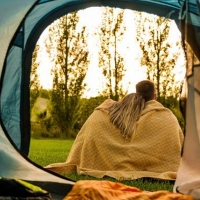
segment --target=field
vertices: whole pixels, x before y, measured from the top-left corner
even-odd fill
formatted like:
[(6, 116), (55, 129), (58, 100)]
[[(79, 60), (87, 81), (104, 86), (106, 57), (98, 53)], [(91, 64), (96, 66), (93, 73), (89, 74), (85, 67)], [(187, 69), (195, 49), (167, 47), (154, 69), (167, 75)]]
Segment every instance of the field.
[[(73, 143), (73, 140), (61, 140), (35, 139), (31, 139), (31, 143), (30, 147), (29, 158), (36, 163), (42, 166), (45, 166), (52, 163), (61, 162), (65, 162)], [(107, 180), (111, 181), (124, 183), (124, 184), (136, 187), (142, 190), (152, 191), (163, 190), (167, 190), (172, 192), (173, 188), (173, 182), (165, 181), (160, 181), (149, 179), (130, 180), (124, 181), (119, 181), (112, 178), (104, 178)], [(95, 180), (97, 179), (92, 177), (74, 174), (64, 174), (62, 175), (75, 181), (80, 180)]]
[(73, 143), (73, 140), (57, 140), (39, 139), (31, 139), (30, 150), (29, 154), (29, 158), (33, 161), (42, 166), (45, 166), (52, 163), (61, 162), (65, 162), (70, 150)]

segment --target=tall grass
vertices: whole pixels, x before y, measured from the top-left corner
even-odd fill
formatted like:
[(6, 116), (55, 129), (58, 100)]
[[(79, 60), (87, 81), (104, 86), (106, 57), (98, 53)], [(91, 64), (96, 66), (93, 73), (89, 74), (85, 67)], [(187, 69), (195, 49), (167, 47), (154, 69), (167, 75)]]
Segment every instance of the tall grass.
[[(74, 141), (72, 140), (66, 140), (38, 139), (33, 139), (32, 138), (30, 147), (29, 158), (36, 163), (42, 166), (45, 166), (52, 163), (63, 162), (65, 162)], [(142, 190), (151, 191), (164, 190), (173, 191), (173, 182), (165, 181), (161, 181), (150, 179), (127, 180), (116, 180), (112, 178), (109, 177), (105, 177), (104, 180), (107, 180), (115, 182), (120, 182), (127, 185), (136, 187)], [(93, 177), (75, 174), (64, 174), (62, 175), (74, 181), (83, 180), (101, 180), (103, 179), (98, 179)]]

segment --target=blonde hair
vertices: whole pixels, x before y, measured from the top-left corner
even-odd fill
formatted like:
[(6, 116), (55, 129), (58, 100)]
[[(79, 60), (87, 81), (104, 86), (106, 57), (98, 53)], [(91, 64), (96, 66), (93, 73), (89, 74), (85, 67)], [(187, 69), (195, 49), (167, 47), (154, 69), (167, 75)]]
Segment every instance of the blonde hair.
[(116, 102), (109, 108), (110, 120), (116, 127), (120, 129), (123, 136), (123, 137), (128, 138), (132, 137), (132, 136), (135, 131), (136, 127), (136, 123), (140, 116), (141, 112), (142, 111), (144, 107), (145, 101), (141, 95), (140, 94), (132, 93), (124, 97), (121, 101), (117, 102)]

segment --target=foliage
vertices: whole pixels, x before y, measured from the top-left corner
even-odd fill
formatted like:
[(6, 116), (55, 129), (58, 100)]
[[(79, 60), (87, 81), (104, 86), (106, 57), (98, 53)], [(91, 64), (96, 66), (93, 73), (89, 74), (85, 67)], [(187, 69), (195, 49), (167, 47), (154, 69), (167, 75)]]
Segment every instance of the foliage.
[(48, 108), (49, 99), (38, 97), (31, 111), (31, 134), (32, 138), (37, 138), (46, 137), (48, 138), (61, 137), (61, 135), (59, 132), (55, 133), (52, 126), (50, 114)]
[[(36, 140), (32, 139), (31, 142), (29, 156), (28, 154), (29, 159), (38, 164), (41, 166), (46, 166), (52, 163), (65, 162), (72, 146), (73, 142), (73, 140)], [(113, 178), (107, 177), (100, 179), (89, 176), (84, 175), (80, 175), (73, 173), (75, 174), (64, 174), (62, 175), (74, 181), (83, 180), (106, 180), (116, 182), (120, 182), (127, 185), (139, 188), (139, 189), (148, 191), (167, 190), (172, 192), (173, 188), (173, 182), (166, 181), (162, 181), (151, 179), (144, 179), (146, 178), (135, 180), (117, 180)]]
[(123, 23), (124, 21), (124, 10), (122, 9), (116, 9), (108, 7), (104, 7), (103, 9), (102, 16), (102, 24), (100, 28), (100, 40), (99, 63), (99, 67), (102, 68), (103, 75), (105, 76), (106, 80), (106, 86), (103, 92), (103, 95), (113, 99), (117, 100), (126, 94), (127, 94), (127, 91), (123, 91), (122, 84), (122, 79), (124, 76), (125, 70), (126, 72), (124, 65), (124, 58), (120, 55), (119, 50), (118, 44), (121, 42), (126, 28)]
[(141, 65), (147, 67), (147, 79), (153, 80), (155, 82), (157, 91), (158, 101), (163, 97), (162, 101), (166, 100), (168, 96), (173, 96), (178, 99), (180, 94), (181, 82), (177, 83), (175, 79), (175, 74), (173, 71), (177, 63), (181, 51), (183, 51), (181, 38), (177, 41), (175, 45), (170, 44), (170, 41), (168, 40), (169, 36), (171, 20), (167, 18), (154, 16), (156, 17), (150, 18), (140, 13), (137, 24), (137, 40), (139, 43), (142, 52), (141, 61)]
[(48, 131), (49, 124), (47, 123), (49, 122), (48, 119), (41, 119), (40, 122), (31, 122), (31, 138), (36, 139), (50, 138), (48, 139), (57, 138), (61, 138), (59, 139), (63, 138), (63, 135), (61, 134), (59, 129), (56, 129), (51, 126), (50, 131)]
[[(84, 82), (89, 63), (86, 38), (87, 38), (86, 27), (82, 27), (81, 31), (77, 31), (77, 26), (79, 19), (77, 11), (64, 16), (57, 20), (49, 29), (49, 37), (46, 42), (46, 47), (50, 57), (53, 57), (52, 61), (56, 64), (52, 70), (53, 77), (53, 87), (51, 97), (51, 104), (52, 104), (50, 108), (51, 116), (55, 125), (60, 128), (61, 132), (69, 136), (73, 136), (74, 134), (73, 128), (77, 117), (78, 117), (79, 103), (80, 98), (86, 86)], [(54, 52), (56, 55), (53, 56)]]
[[(45, 99), (41, 97), (39, 97), (36, 101), (31, 114), (31, 134), (32, 138), (38, 139), (41, 138), (75, 138), (76, 135), (83, 125), (84, 123), (87, 119), (92, 113), (96, 107), (102, 103), (106, 98), (107, 97), (99, 96), (98, 97), (94, 97), (89, 99), (83, 98), (81, 98), (79, 104), (80, 106), (77, 115), (78, 116), (76, 120), (75, 121), (74, 130), (73, 128), (74, 134), (72, 135), (67, 134), (63, 134), (59, 126), (51, 119), (53, 119), (51, 109), (52, 104), (49, 99)], [(50, 96), (51, 91), (48, 91), (48, 92)]]
[(166, 98), (161, 96), (159, 102), (163, 104), (166, 108), (170, 109), (176, 117), (183, 132), (184, 132), (185, 128), (185, 120), (183, 115), (180, 109), (180, 101), (178, 99), (173, 96), (169, 96)]
[(107, 97), (103, 96), (96, 96), (98, 97), (94, 97), (87, 99), (88, 98), (83, 98), (81, 99), (80, 104), (79, 117), (78, 116), (74, 129), (75, 127), (76, 132), (78, 132), (81, 128), (87, 119), (92, 113), (96, 107), (100, 105), (106, 98), (107, 100)]
[(50, 93), (51, 95), (50, 91), (52, 90), (49, 90), (41, 88), (39, 92), (41, 98), (50, 99)]
[[(45, 105), (41, 105), (45, 103), (39, 102), (39, 103), (43, 109), (36, 108), (36, 105), (33, 107), (31, 115), (31, 134), (32, 138), (75, 138), (77, 134), (87, 119), (92, 113), (96, 107), (100, 105), (107, 97), (103, 96), (99, 96), (97, 97), (93, 97), (88, 99), (86, 98), (81, 98), (79, 104), (79, 109), (77, 115), (78, 116), (76, 120), (75, 119), (74, 129), (73, 127), (74, 134), (73, 135), (69, 135), (63, 134), (59, 126), (51, 119), (54, 119), (50, 116), (54, 113), (51, 112), (51, 106), (52, 106), (51, 102), (47, 99)], [(176, 116), (183, 131), (184, 133), (185, 122), (184, 118), (181, 112), (179, 107), (180, 102), (172, 96), (167, 98), (168, 99), (163, 102), (165, 102), (164, 106), (170, 109), (174, 114)], [(162, 96), (160, 99), (162, 103)], [(34, 116), (36, 116), (36, 119), (34, 120)], [(37, 99), (36, 104), (38, 101)]]
[(39, 51), (39, 47), (40, 49), (39, 45), (36, 45), (36, 46), (32, 55), (32, 63), (30, 77), (30, 86), (29, 84), (30, 90), (30, 108), (31, 110), (36, 100), (39, 95), (40, 84), (39, 81), (37, 71), (38, 65), (39, 67), (39, 62), (37, 60), (38, 53)]
[(176, 107), (174, 107), (170, 108), (170, 109), (176, 117), (183, 132), (184, 134), (185, 130), (185, 120), (181, 111), (180, 112), (180, 107), (178, 106)]

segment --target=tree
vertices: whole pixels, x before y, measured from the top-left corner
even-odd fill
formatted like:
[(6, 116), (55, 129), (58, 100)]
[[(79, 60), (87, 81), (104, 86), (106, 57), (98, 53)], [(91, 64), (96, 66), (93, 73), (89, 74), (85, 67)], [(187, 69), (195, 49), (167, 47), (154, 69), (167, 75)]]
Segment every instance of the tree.
[(180, 90), (180, 83), (178, 86), (175, 80), (175, 74), (173, 71), (175, 67), (181, 51), (182, 45), (181, 40), (177, 41), (175, 45), (170, 44), (170, 41), (168, 40), (170, 29), (171, 24), (171, 20), (167, 18), (154, 16), (151, 17), (141, 13), (138, 16), (137, 31), (137, 40), (139, 44), (142, 51), (141, 61), (141, 65), (147, 67), (147, 78), (152, 80), (155, 82), (157, 91), (158, 100), (165, 104), (165, 100), (172, 95), (175, 99), (179, 96)]
[(126, 29), (126, 28), (123, 23), (124, 19), (124, 10), (122, 9), (114, 9), (109, 7), (105, 7), (103, 8), (102, 17), (102, 25), (100, 31), (100, 39), (101, 45), (99, 53), (99, 67), (102, 68), (103, 75), (105, 76), (106, 80), (106, 87), (104, 91), (103, 92), (104, 95), (115, 100), (119, 100), (120, 97), (124, 96), (127, 92), (128, 91), (123, 91), (122, 82), (123, 77), (125, 72), (124, 61), (123, 57), (120, 55), (119, 50), (118, 44), (122, 41), (124, 33)]
[(36, 45), (34, 51), (32, 55), (32, 63), (30, 77), (30, 85), (29, 83), (30, 91), (30, 109), (32, 109), (36, 100), (39, 95), (40, 89), (40, 85), (37, 71), (39, 64), (38, 59), (37, 61), (38, 55), (38, 54), (40, 47), (39, 45)]
[(66, 136), (70, 136), (74, 134), (73, 128), (76, 122), (77, 116), (79, 113), (79, 102), (80, 98), (84, 91), (86, 84), (84, 84), (84, 80), (87, 72), (89, 61), (88, 56), (86, 27), (82, 27), (81, 31), (77, 31), (77, 26), (79, 21), (79, 17), (77, 12), (73, 12), (66, 15), (57, 20), (49, 29), (49, 36), (46, 42), (47, 51), (55, 64), (52, 70), (53, 77), (53, 84), (51, 101), (52, 101), (51, 113), (52, 113), (53, 120), (56, 124)]

